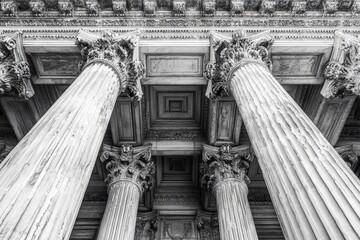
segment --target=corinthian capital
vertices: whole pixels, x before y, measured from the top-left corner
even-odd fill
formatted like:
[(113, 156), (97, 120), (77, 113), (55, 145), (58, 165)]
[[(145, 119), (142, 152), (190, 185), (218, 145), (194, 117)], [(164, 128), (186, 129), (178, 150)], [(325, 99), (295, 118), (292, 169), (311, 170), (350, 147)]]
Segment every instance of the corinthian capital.
[(151, 159), (151, 146), (131, 147), (133, 146), (125, 144), (120, 147), (116, 147), (107, 145), (104, 145), (102, 153), (100, 157), (101, 161), (105, 163), (105, 167), (109, 173), (105, 181), (109, 186), (114, 183), (120, 181), (130, 181), (136, 184), (140, 188), (141, 192), (152, 187), (154, 179), (155, 167), (154, 163)]
[(142, 62), (136, 60), (137, 58), (139, 37), (139, 32), (135, 31), (121, 36), (117, 35), (110, 31), (104, 31), (101, 37), (88, 32), (80, 31), (77, 38), (77, 45), (81, 50), (81, 60), (79, 64), (80, 69), (84, 69), (88, 65), (93, 62), (102, 62), (112, 67), (118, 73), (121, 83), (121, 91), (127, 93), (133, 99), (140, 100), (143, 94), (140, 81), (145, 76), (145, 68)]
[(229, 94), (229, 83), (233, 73), (236, 68), (250, 62), (254, 62), (262, 64), (271, 70), (272, 66), (269, 55), (269, 49), (273, 42), (273, 38), (266, 32), (251, 36), (247, 36), (244, 31), (238, 31), (233, 33), (231, 38), (212, 32), (210, 37), (210, 41), (212, 50), (211, 60), (209, 64), (207, 64), (204, 74), (209, 81), (208, 89), (206, 94), (211, 100)]
[(336, 32), (335, 37), (332, 55), (329, 62), (326, 67), (324, 73), (325, 81), (324, 86), (321, 93), (325, 98), (333, 98), (337, 97), (341, 98), (346, 96), (355, 95), (360, 95), (360, 38), (345, 34), (341, 32)]
[(251, 182), (246, 174), (249, 167), (250, 163), (253, 159), (254, 155), (248, 146), (241, 146), (233, 148), (227, 144), (218, 148), (207, 145), (204, 145), (203, 148), (202, 159), (203, 161), (200, 165), (200, 172), (202, 176), (200, 181), (203, 187), (205, 187), (208, 189), (213, 189), (216, 184), (227, 179), (235, 179), (240, 181)]
[(4, 94), (21, 97), (22, 98), (28, 99), (34, 95), (34, 91), (31, 84), (30, 79), (30, 69), (26, 59), (22, 44), (22, 37), (21, 33), (17, 33), (10, 37), (2, 37), (0, 40), (0, 94)]

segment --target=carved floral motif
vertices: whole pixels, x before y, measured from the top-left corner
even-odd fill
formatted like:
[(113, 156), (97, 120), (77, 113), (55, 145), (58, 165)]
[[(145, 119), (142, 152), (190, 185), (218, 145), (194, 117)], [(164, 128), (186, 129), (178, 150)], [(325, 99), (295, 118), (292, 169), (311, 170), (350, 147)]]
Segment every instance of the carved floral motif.
[(271, 71), (272, 67), (272, 64), (270, 59), (268, 50), (273, 43), (273, 39), (268, 35), (260, 35), (255, 39), (248, 37), (244, 31), (238, 31), (232, 34), (232, 40), (227, 40), (224, 36), (220, 36), (217, 34), (211, 34), (210, 40), (215, 56), (215, 63), (210, 63), (206, 65), (204, 75), (209, 81), (209, 87), (210, 91), (208, 91), (207, 96), (211, 99), (221, 98), (219, 97), (229, 94), (229, 72), (241, 62), (246, 61), (252, 61), (259, 62), (266, 65)]
[(139, 32), (133, 32), (127, 35), (122, 36), (118, 36), (109, 31), (104, 31), (102, 37), (95, 36), (91, 34), (81, 31), (77, 39), (77, 44), (81, 51), (81, 60), (79, 64), (80, 70), (88, 63), (95, 60), (103, 60), (114, 66), (121, 77), (122, 85), (122, 90), (130, 97), (139, 101), (143, 95), (140, 82), (145, 73), (145, 68), (142, 62), (133, 59), (134, 52), (138, 42), (139, 36)]
[(15, 16), (17, 11), (17, 5), (15, 1), (13, 0), (5, 0), (1, 1), (1, 9), (5, 15), (10, 16)]
[(22, 98), (28, 99), (33, 96), (34, 92), (31, 85), (30, 80), (31, 72), (30, 74), (30, 69), (22, 50), (20, 41), (21, 37), (20, 33), (18, 33), (13, 37), (6, 37), (0, 40), (0, 94), (5, 94), (18, 96)]
[(98, 2), (96, 1), (98, 0), (87, 0), (85, 3), (85, 7), (88, 14), (88, 15), (97, 16), (99, 15), (99, 9), (100, 7)]
[(338, 9), (338, 5), (339, 5), (337, 0), (333, 1), (335, 0), (325, 0), (321, 3), (323, 4), (323, 8), (324, 14), (335, 14)]
[(70, 16), (71, 16), (74, 10), (74, 6), (72, 2), (68, 0), (59, 0), (58, 3), (58, 8), (61, 15)]
[(133, 148), (131, 145), (124, 144), (119, 148), (105, 145), (101, 155), (100, 160), (105, 163), (105, 168), (109, 173), (105, 181), (109, 185), (118, 181), (126, 180), (127, 181), (131, 181), (138, 185), (143, 191), (152, 187), (154, 182), (155, 165), (151, 158), (151, 146), (146, 146)]
[(186, 14), (186, 1), (184, 0), (174, 0), (173, 3), (173, 11), (172, 11), (174, 16), (185, 16)]
[(243, 13), (245, 9), (244, 4), (245, 6), (245, 4), (244, 0), (231, 0), (231, 6), (230, 4), (231, 14), (234, 15), (240, 15), (240, 17)]
[(215, 9), (216, 5), (215, 0), (204, 0), (203, 3), (202, 9), (203, 11), (203, 15), (206, 16), (213, 16), (215, 15), (216, 7)]
[(202, 176), (200, 180), (202, 186), (209, 190), (213, 189), (216, 184), (224, 180), (234, 178), (248, 183), (251, 181), (246, 174), (251, 162), (254, 157), (253, 153), (249, 150), (244, 153), (234, 152), (231, 146), (227, 144), (220, 146), (217, 152), (213, 150), (207, 149), (204, 146), (202, 157), (203, 162), (200, 165), (200, 172)]
[(273, 16), (275, 12), (275, 7), (276, 3), (275, 1), (263, 0), (260, 5), (259, 12), (260, 14), (264, 15), (268, 15)]
[(219, 225), (218, 220), (217, 214), (213, 214), (202, 212), (198, 212), (195, 220), (196, 222), (197, 227), (199, 231), (200, 239), (203, 240), (216, 240), (220, 239)]
[(293, 1), (292, 4), (291, 9), (292, 15), (298, 14), (303, 15), (306, 13), (306, 5), (307, 5), (306, 1)]
[(124, 0), (112, 0), (112, 4), (114, 13), (115, 15), (124, 16), (127, 11), (126, 5), (126, 1)]
[(158, 223), (159, 213), (156, 211), (152, 212), (146, 213), (139, 213), (137, 217), (135, 236), (134, 240), (155, 240), (156, 234), (157, 229), (158, 231)]
[(352, 7), (351, 8), (351, 12), (353, 16), (360, 14), (360, 0), (354, 0), (353, 3)]
[(329, 81), (326, 89), (326, 93), (322, 93), (324, 97), (331, 98), (338, 97), (342, 98), (346, 96), (353, 95), (360, 95), (360, 37), (356, 38), (349, 35), (341, 35), (345, 38), (343, 38), (341, 48), (344, 53), (344, 59), (343, 63), (336, 61), (332, 61), (328, 63), (325, 69), (324, 74), (326, 80)]
[(32, 0), (31, 2), (30, 0), (30, 5), (31, 11), (33, 14), (43, 16), (45, 13), (46, 8), (45, 3), (41, 0)]
[(144, 16), (153, 17), (155, 16), (155, 14), (157, 6), (157, 2), (153, 0), (144, 0)]

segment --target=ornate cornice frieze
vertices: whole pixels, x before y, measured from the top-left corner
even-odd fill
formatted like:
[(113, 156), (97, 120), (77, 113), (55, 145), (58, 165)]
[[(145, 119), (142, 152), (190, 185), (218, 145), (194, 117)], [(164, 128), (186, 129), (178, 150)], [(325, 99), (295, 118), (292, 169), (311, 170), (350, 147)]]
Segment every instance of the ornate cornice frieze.
[(200, 172), (202, 176), (200, 180), (202, 187), (212, 191), (216, 186), (219, 183), (226, 180), (243, 181), (249, 184), (250, 180), (247, 175), (247, 171), (254, 157), (253, 153), (249, 147), (239, 147), (233, 148), (228, 144), (218, 147), (214, 147), (207, 145), (203, 145), (202, 162), (200, 165)]
[(335, 37), (333, 50), (331, 58), (324, 71), (325, 83), (321, 93), (325, 98), (333, 98), (337, 97), (342, 98), (347, 96), (356, 95), (360, 95), (360, 38), (345, 34), (341, 32), (336, 32)]
[(138, 213), (136, 225), (135, 236), (134, 240), (145, 240), (143, 239), (150, 240), (155, 240), (156, 234), (157, 228), (158, 230), (159, 220), (159, 212), (157, 211), (152, 211), (154, 212)]
[(229, 87), (229, 82), (231, 79), (233, 70), (240, 65), (249, 62), (256, 62), (268, 67), (271, 71), (272, 65), (269, 54), (269, 49), (273, 43), (273, 39), (268, 32), (248, 37), (244, 31), (238, 31), (233, 33), (232, 38), (229, 38), (213, 32), (210, 37), (211, 46), (214, 54), (214, 58), (211, 62), (207, 64), (204, 75), (209, 82), (208, 89), (206, 95), (211, 99), (219, 98), (224, 95), (229, 95), (230, 92)]
[(129, 181), (137, 185), (140, 191), (142, 192), (152, 187), (154, 182), (155, 166), (154, 162), (151, 159), (151, 145), (149, 146), (133, 147), (130, 145), (125, 144), (120, 147), (109, 146), (104, 144), (100, 159), (104, 164), (105, 162), (105, 167), (108, 172), (107, 178), (105, 180), (109, 187), (113, 184), (119, 181)]
[(109, 31), (104, 31), (101, 37), (97, 35), (84, 31), (80, 31), (77, 38), (76, 44), (81, 50), (81, 60), (78, 66), (82, 69), (90, 63), (92, 62), (101, 61), (113, 67), (118, 74), (121, 82), (121, 91), (126, 93), (131, 99), (140, 100), (143, 94), (141, 87), (141, 80), (145, 74), (145, 67), (141, 61), (136, 60), (138, 51), (139, 32), (137, 31), (119, 36)]
[(25, 53), (23, 49), (22, 42), (22, 36), (20, 32), (17, 32), (14, 36), (2, 37), (0, 40), (0, 94), (5, 94), (9, 95), (16, 96), (27, 99), (31, 98), (35, 94), (30, 80), (30, 69), (26, 59)]
[(212, 213), (200, 211), (198, 211), (195, 219), (197, 228), (198, 228), (200, 237), (200, 240), (216, 240), (220, 239), (220, 236), (218, 218), (217, 213)]

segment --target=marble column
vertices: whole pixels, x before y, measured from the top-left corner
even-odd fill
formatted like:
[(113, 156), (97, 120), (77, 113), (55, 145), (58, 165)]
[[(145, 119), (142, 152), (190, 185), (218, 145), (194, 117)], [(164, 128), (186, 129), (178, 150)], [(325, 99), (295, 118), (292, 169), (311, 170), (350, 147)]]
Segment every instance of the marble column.
[(122, 145), (120, 148), (112, 146), (104, 145), (103, 153), (101, 155), (101, 160), (104, 162), (109, 173), (105, 181), (108, 185), (108, 199), (104, 214), (99, 231), (97, 239), (102, 240), (116, 240), (120, 239), (129, 240), (134, 240), (135, 232), (139, 200), (144, 190), (148, 189), (153, 185), (155, 169), (154, 163), (151, 159), (151, 146), (143, 146), (134, 148), (130, 145)]
[(203, 145), (203, 161), (200, 166), (200, 171), (202, 175), (201, 180), (202, 186), (212, 191), (216, 198), (216, 202), (219, 221), (220, 235), (221, 240), (254, 240), (258, 239), (247, 196), (248, 192), (247, 184), (249, 180), (246, 174), (249, 164), (253, 157), (248, 147), (242, 147), (234, 149), (229, 145), (222, 145), (220, 148)]
[(216, 55), (216, 62), (207, 68), (214, 70), (207, 75), (214, 81), (209, 96), (216, 97), (228, 91), (232, 93), (236, 101), (258, 160), (286, 239), (360, 239), (360, 182), (340, 156), (307, 116), (273, 76), (269, 70), (271, 66), (268, 50), (272, 42), (271, 37), (265, 33), (250, 37), (242, 32), (237, 32), (230, 40), (213, 35), (212, 41)]
[[(129, 72), (134, 63), (131, 57), (137, 43), (138, 35), (134, 33), (129, 36), (110, 36), (107, 32), (102, 38), (84, 32), (80, 32), (78, 38), (78, 45), (81, 49), (83, 71), (65, 92), (8, 155), (0, 165), (0, 239), (68, 239), (74, 223), (96, 160), (116, 100), (120, 92), (127, 88), (128, 81), (135, 72)], [(127, 55), (118, 55), (119, 51), (127, 51)]]

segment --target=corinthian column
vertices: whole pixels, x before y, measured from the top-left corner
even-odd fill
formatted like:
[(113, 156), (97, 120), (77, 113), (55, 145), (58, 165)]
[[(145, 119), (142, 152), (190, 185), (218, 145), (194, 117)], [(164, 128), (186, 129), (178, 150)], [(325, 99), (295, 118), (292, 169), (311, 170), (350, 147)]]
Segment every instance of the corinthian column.
[(231, 39), (222, 38), (212, 35), (212, 43), (215, 52), (216, 62), (208, 67), (208, 77), (213, 81), (208, 95), (213, 98), (218, 97), (227, 92), (231, 92), (236, 101), (258, 160), (266, 183), (283, 229), (284, 234), (287, 239), (360, 239), (360, 185), (359, 181), (336, 151), (323, 136), (313, 123), (277, 81), (270, 72), (271, 66), (268, 50), (273, 40), (266, 33), (251, 37), (247, 37), (242, 31), (233, 35)]
[(250, 183), (246, 173), (249, 166), (249, 162), (252, 161), (253, 156), (250, 152), (249, 147), (237, 147), (233, 149), (230, 145), (222, 145), (220, 148), (203, 145), (203, 161), (200, 166), (200, 171), (202, 175), (201, 182), (202, 186), (210, 190), (215, 194), (218, 214), (221, 240), (254, 240), (258, 239), (257, 234), (251, 212), (247, 197), (248, 193), (247, 183)]
[(109, 173), (105, 181), (108, 185), (108, 199), (104, 215), (101, 224), (98, 236), (98, 240), (111, 240), (126, 239), (134, 240), (138, 206), (140, 197), (145, 190), (152, 186), (154, 180), (155, 166), (153, 161), (151, 161), (151, 146), (133, 147), (129, 145), (122, 145), (120, 148), (104, 145), (104, 149), (100, 160), (104, 162)]
[(0, 239), (68, 239), (74, 223), (94, 165), (116, 100), (120, 91), (128, 88), (130, 79), (137, 81), (142, 72), (132, 66), (139, 66), (131, 60), (138, 38), (137, 34), (120, 37), (105, 35), (101, 38), (80, 31), (78, 38), (78, 44), (81, 49), (83, 71), (75, 81), (9, 154), (0, 166)]
[(19, 32), (14, 35), (9, 37), (5, 37), (0, 40), (0, 94), (5, 94), (13, 96), (16, 96), (27, 99), (31, 98), (34, 94), (30, 79), (30, 71), (23, 48), (22, 43), (22, 36)]

